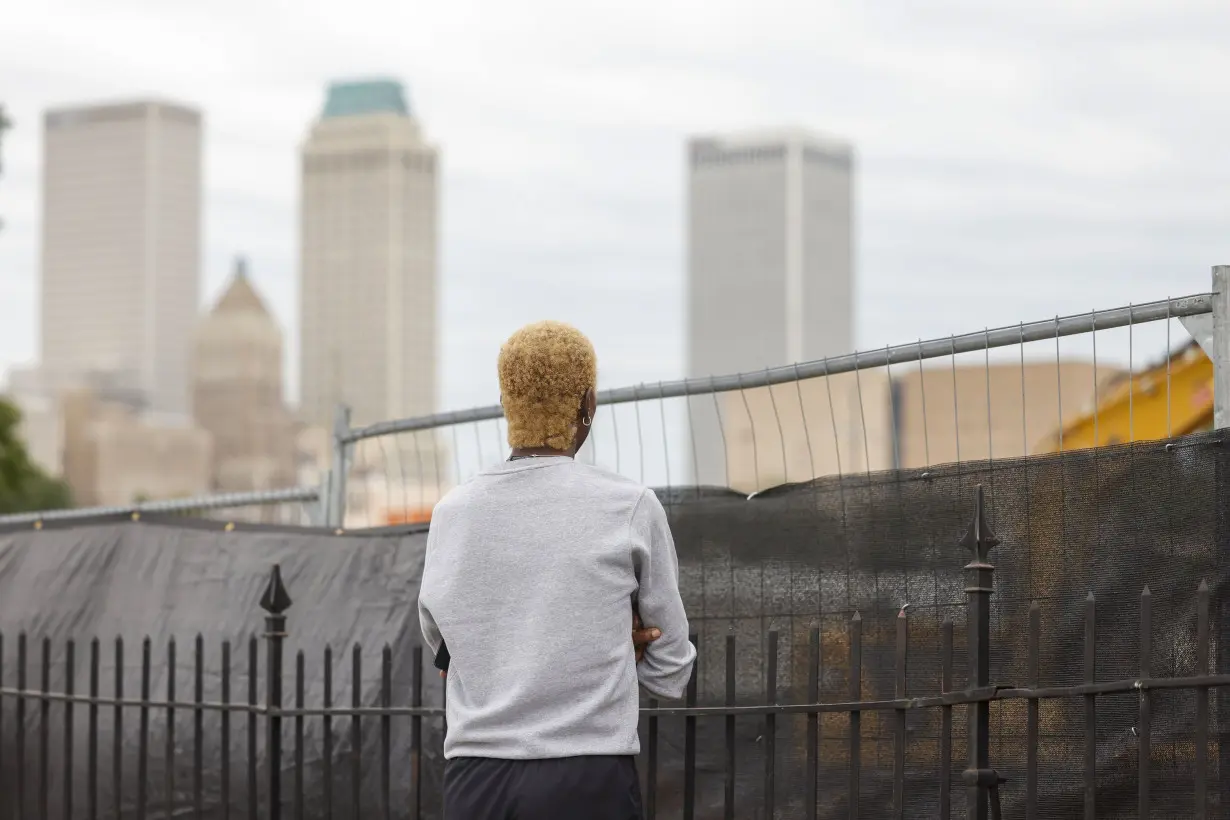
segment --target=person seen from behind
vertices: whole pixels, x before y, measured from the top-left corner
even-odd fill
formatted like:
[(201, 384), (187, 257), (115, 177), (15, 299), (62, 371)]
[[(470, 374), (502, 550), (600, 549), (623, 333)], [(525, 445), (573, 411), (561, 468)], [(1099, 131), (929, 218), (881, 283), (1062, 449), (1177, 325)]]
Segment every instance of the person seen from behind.
[[(696, 656), (678, 586), (678, 562), (665, 511), (654, 492), (628, 479), (574, 460), (595, 421), (597, 362), (589, 339), (567, 324), (543, 322), (524, 327), (508, 339), (498, 355), (498, 375), (511, 452), (507, 461), (484, 471), (444, 496), (432, 514), (419, 601), (420, 628), (439, 668), (446, 670), (447, 718), (444, 820), (640, 820), (642, 813), (637, 773), (639, 686), (660, 699), (679, 699), (685, 691)], [(639, 617), (630, 633), (630, 611)]]

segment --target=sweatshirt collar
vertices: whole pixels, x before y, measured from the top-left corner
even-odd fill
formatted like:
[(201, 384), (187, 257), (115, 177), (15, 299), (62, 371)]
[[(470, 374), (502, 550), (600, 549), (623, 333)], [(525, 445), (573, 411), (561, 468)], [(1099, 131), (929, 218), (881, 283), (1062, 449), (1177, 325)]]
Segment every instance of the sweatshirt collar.
[(563, 464), (574, 463), (574, 459), (567, 456), (539, 456), (501, 462), (481, 471), (485, 475), (498, 475), (515, 473)]

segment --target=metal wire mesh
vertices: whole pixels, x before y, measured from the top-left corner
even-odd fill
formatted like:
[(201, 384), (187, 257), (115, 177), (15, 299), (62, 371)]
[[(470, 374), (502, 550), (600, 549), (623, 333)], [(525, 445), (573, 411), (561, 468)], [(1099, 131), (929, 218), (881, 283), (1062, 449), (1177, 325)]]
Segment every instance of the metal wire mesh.
[[(578, 458), (659, 488), (720, 487), (751, 495), (778, 486), (829, 476), (864, 476), (878, 471), (970, 463), (1166, 437), (1210, 428), (1212, 420), (1212, 366), (1181, 324), (1180, 317), (1208, 312), (1209, 296), (1195, 296), (967, 333), (940, 339), (874, 349), (828, 360), (715, 378), (643, 385), (604, 392), (591, 436)], [(506, 430), (499, 407), (480, 408), (386, 423), (348, 432), (351, 454), (346, 497), (345, 526), (372, 526), (429, 520), (431, 507), (449, 488), (506, 457)]]

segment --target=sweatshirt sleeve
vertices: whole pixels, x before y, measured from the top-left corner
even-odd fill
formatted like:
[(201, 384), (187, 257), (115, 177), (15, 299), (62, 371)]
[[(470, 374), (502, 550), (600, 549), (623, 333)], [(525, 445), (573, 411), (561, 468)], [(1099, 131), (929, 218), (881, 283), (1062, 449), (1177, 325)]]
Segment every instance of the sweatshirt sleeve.
[(661, 630), (661, 637), (647, 646), (643, 661), (637, 665), (640, 684), (650, 693), (663, 699), (680, 699), (685, 693), (697, 652), (689, 639), (689, 625), (678, 587), (678, 561), (666, 514), (660, 502), (651, 490), (644, 490), (633, 513), (631, 525), (633, 556), (638, 585), (637, 601), (642, 621), (646, 627), (655, 627)]
[(419, 621), (423, 639), (433, 658), (438, 658), (443, 646), (443, 639), (438, 627), (429, 609), (427, 601), (430, 597), (431, 569), (433, 553), (433, 546), (435, 529), (429, 529), (425, 552), (423, 569), (417, 605)]

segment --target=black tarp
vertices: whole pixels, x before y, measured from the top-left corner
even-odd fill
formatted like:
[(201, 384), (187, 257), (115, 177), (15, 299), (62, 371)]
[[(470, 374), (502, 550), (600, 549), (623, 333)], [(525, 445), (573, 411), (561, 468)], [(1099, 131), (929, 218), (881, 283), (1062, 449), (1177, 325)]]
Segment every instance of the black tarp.
[[(65, 691), (65, 640), (75, 639), (75, 692), (88, 692), (90, 638), (101, 638), (100, 689), (105, 696), (114, 694), (116, 636), (123, 636), (123, 691), (126, 697), (139, 697), (142, 681), (142, 638), (149, 636), (153, 661), (149, 685), (152, 700), (168, 700), (168, 641), (176, 639), (175, 697), (181, 702), (194, 699), (195, 636), (202, 636), (205, 656), (204, 701), (219, 702), (222, 697), (222, 644), (231, 642), (231, 701), (248, 701), (249, 643), (258, 637), (257, 700), (263, 704), (266, 692), (265, 614), (258, 605), (274, 564), (278, 564), (292, 600), (285, 643), (285, 704), (294, 704), (296, 654), (304, 652), (306, 705), (323, 704), (325, 646), (332, 647), (332, 702), (352, 704), (353, 647), (360, 646), (360, 702), (369, 707), (380, 703), (383, 647), (391, 648), (393, 703), (410, 705), (413, 648), (420, 641), (416, 605), (425, 538), (422, 533), (362, 535), (252, 527), (224, 530), (224, 522), (145, 519), (14, 531), (0, 536), (0, 625), (4, 633), (3, 686), (15, 686), (18, 632), (28, 632), (28, 686), (40, 687), (42, 640), (51, 639), (50, 689)], [(174, 801), (181, 812), (194, 806), (194, 724), (191, 710), (176, 710), (174, 741)], [(230, 716), (231, 817), (248, 816), (248, 717), (239, 712)], [(166, 713), (158, 708), (149, 715), (148, 817), (166, 810)], [(221, 713), (205, 713), (203, 801), (207, 817), (221, 817)], [(13, 818), (16, 795), (15, 700), (5, 698), (0, 731), (0, 815)], [(353, 784), (351, 720), (333, 719), (335, 817), (348, 817)], [(306, 817), (322, 817), (323, 775), (321, 718), (304, 719)], [(140, 709), (128, 708), (123, 715), (122, 817), (135, 817), (140, 743)], [(362, 720), (362, 778), (359, 787), (364, 815), (377, 812), (380, 792), (380, 720)], [(401, 807), (409, 804), (410, 735), (409, 718), (397, 718), (391, 735), (392, 797)], [(55, 818), (64, 804), (63, 706), (54, 705), (49, 726), (49, 807)], [(103, 816), (115, 817), (112, 761), (113, 710), (103, 707), (98, 722), (100, 806)], [(27, 816), (34, 816), (40, 782), (38, 704), (27, 705), (25, 788)], [(89, 715), (79, 706), (74, 716), (74, 813), (85, 817)], [(425, 807), (432, 813), (438, 806), (441, 737), (439, 720), (424, 724)], [(287, 719), (284, 763), (287, 801), (294, 798), (294, 725)], [(264, 801), (265, 721), (257, 720), (260, 801)], [(424, 702), (440, 706), (441, 682), (433, 675), (426, 679)]]
[[(992, 614), (991, 681), (998, 686), (1026, 685), (1029, 607), (1036, 600), (1041, 617), (1040, 681), (1045, 686), (1083, 682), (1085, 599), (1091, 591), (1096, 601), (1096, 674), (1103, 682), (1140, 676), (1140, 595), (1147, 584), (1152, 596), (1152, 674), (1160, 677), (1196, 675), (1196, 600), (1202, 578), (1211, 585), (1213, 659), (1230, 640), (1219, 606), (1227, 591), (1227, 454), (1218, 432), (1174, 440), (989, 463), (984, 461), (918, 471), (848, 476), (775, 489), (747, 501), (734, 496), (693, 501), (685, 490), (668, 497), (681, 557), (682, 586), (701, 644), (700, 701), (718, 705), (724, 696), (727, 635), (736, 635), (739, 704), (765, 703), (765, 636), (774, 629), (780, 636), (777, 700), (784, 703), (807, 700), (809, 631), (821, 629), (821, 700), (845, 701), (849, 691), (847, 627), (856, 611), (863, 620), (863, 699), (894, 698), (896, 615), (908, 603), (908, 694), (926, 695), (940, 692), (940, 633), (944, 618), (955, 623), (954, 685), (966, 686), (964, 567), (971, 555), (958, 545), (972, 518), (977, 485), (984, 485), (990, 522), (1003, 544), (991, 551), (996, 586)], [(1176, 690), (1152, 692), (1152, 818), (1191, 818), (1193, 813), (1195, 692)], [(1084, 700), (1043, 700), (1040, 710), (1038, 818), (1071, 818), (1083, 814)], [(1139, 695), (1102, 696), (1096, 700), (1098, 818), (1136, 818)], [(940, 711), (936, 708), (907, 714), (906, 817), (939, 817)], [(1005, 817), (1024, 817), (1026, 760), (1026, 704), (1021, 701), (992, 704), (991, 762), (1009, 782), (1002, 789)], [(894, 714), (868, 713), (862, 720), (860, 816), (891, 815)], [(848, 718), (826, 714), (820, 725), (819, 817), (848, 817)], [(806, 717), (777, 717), (776, 802), (779, 817), (804, 817)], [(740, 817), (763, 817), (764, 721), (740, 720), (737, 771)], [(720, 720), (699, 721), (698, 817), (721, 817), (725, 730)], [(1209, 784), (1212, 806), (1221, 806), (1230, 778), (1219, 766), (1218, 733), (1230, 724), (1230, 701), (1215, 688), (1209, 696)], [(665, 739), (666, 787), (660, 804), (675, 817), (681, 802), (683, 728), (674, 720)], [(953, 709), (952, 817), (965, 817), (965, 708)]]
[[(682, 588), (702, 648), (698, 688), (702, 705), (725, 702), (726, 636), (736, 635), (738, 703), (764, 703), (766, 634), (779, 632), (778, 701), (805, 699), (809, 631), (821, 631), (820, 687), (824, 701), (846, 700), (848, 689), (846, 628), (855, 611), (863, 618), (863, 697), (873, 700), (893, 697), (896, 614), (909, 603), (908, 692), (919, 696), (940, 691), (940, 621), (955, 622), (955, 686), (965, 681), (963, 564), (970, 558), (958, 545), (973, 512), (975, 486), (984, 485), (991, 524), (1004, 543), (991, 553), (997, 569), (992, 631), (992, 681), (1003, 686), (1025, 684), (1028, 607), (1037, 600), (1042, 616), (1041, 683), (1076, 684), (1082, 675), (1085, 598), (1091, 590), (1097, 599), (1097, 676), (1103, 681), (1139, 674), (1139, 595), (1147, 583), (1152, 593), (1154, 676), (1195, 674), (1196, 588), (1206, 578), (1212, 588), (1214, 656), (1223, 642), (1219, 605), (1226, 588), (1226, 451), (1215, 433), (1177, 440), (1009, 461), (968, 463), (914, 472), (846, 476), (774, 489), (749, 500), (728, 491), (662, 491), (679, 547)], [(218, 643), (236, 641), (234, 697), (246, 697), (246, 640), (263, 627), (257, 602), (272, 563), (281, 563), (294, 604), (289, 612), (287, 699), (294, 697), (293, 652), (305, 649), (308, 704), (320, 704), (324, 643), (334, 646), (334, 701), (349, 703), (350, 646), (362, 642), (364, 704), (379, 704), (380, 646), (393, 648), (393, 704), (409, 704), (409, 657), (418, 635), (413, 606), (423, 539), (422, 533), (335, 534), (142, 521), (0, 533), (0, 626), (4, 631), (4, 687), (13, 685), (16, 629), (53, 639), (52, 688), (63, 688), (63, 639), (126, 636), (125, 692), (140, 686), (139, 637), (149, 632), (155, 649), (153, 692), (166, 694), (165, 642), (172, 635), (180, 640), (177, 694), (191, 693), (192, 637), (204, 633), (207, 652), (206, 698), (217, 700)], [(1153, 697), (1152, 817), (1192, 817), (1194, 692), (1158, 690)], [(1082, 803), (1083, 700), (1044, 701), (1041, 710), (1039, 819), (1079, 817)], [(1135, 817), (1139, 697), (1115, 695), (1097, 699), (1099, 817)], [(907, 715), (906, 817), (939, 816), (939, 711), (917, 710)], [(1023, 817), (1026, 749), (1024, 703), (993, 704), (991, 762), (1009, 781), (1003, 788), (1006, 817)], [(862, 730), (862, 817), (889, 814), (893, 765), (893, 715), (867, 714)], [(804, 817), (806, 717), (778, 716), (775, 762), (777, 817)], [(820, 724), (819, 817), (847, 816), (848, 724), (845, 715), (825, 715)], [(740, 718), (736, 728), (737, 818), (763, 817), (766, 728), (762, 719)], [(723, 817), (724, 720), (699, 720), (697, 818)], [(661, 719), (658, 816), (681, 816), (683, 721)], [(364, 814), (380, 812), (380, 719), (364, 717), (359, 792)], [(395, 718), (390, 733), (393, 817), (409, 817), (409, 720)], [(334, 719), (334, 817), (351, 817), (350, 720)], [(307, 719), (307, 817), (322, 817), (321, 719)], [(191, 714), (176, 722), (177, 804), (191, 806)], [(952, 767), (953, 817), (964, 817), (965, 709), (955, 709)], [(238, 714), (232, 726), (234, 816), (244, 816), (246, 724)], [(1210, 696), (1210, 789), (1215, 806), (1230, 779), (1221, 777), (1217, 739), (1223, 708), (1216, 689)], [(162, 800), (164, 717), (151, 715), (150, 801)], [(4, 797), (12, 781), (14, 704), (8, 698), (0, 727)], [(207, 715), (208, 805), (217, 807), (217, 715)], [(27, 735), (27, 800), (37, 784), (37, 717), (31, 712)], [(124, 723), (125, 778), (135, 773), (137, 710), (129, 710)], [(52, 706), (51, 792), (62, 789), (57, 736), (64, 728)], [(426, 757), (426, 805), (438, 795), (439, 757)], [(293, 733), (287, 727), (284, 788), (293, 800)], [(440, 721), (424, 721), (425, 749), (439, 749)], [(439, 705), (439, 682), (429, 678), (428, 702)], [(37, 682), (38, 645), (31, 643), (31, 681)], [(86, 686), (80, 644), (75, 688)], [(103, 693), (114, 668), (104, 651)], [(105, 709), (99, 733), (111, 731)], [(74, 802), (85, 806), (80, 784)]]

